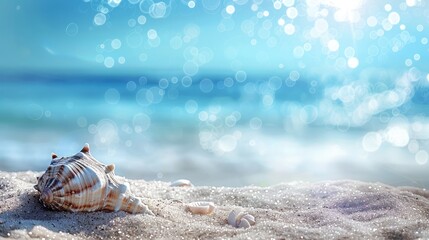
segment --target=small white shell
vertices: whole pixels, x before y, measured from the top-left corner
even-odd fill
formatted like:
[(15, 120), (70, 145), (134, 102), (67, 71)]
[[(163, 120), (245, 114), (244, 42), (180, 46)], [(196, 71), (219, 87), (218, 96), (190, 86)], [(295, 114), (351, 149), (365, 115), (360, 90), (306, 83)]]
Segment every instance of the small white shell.
[(228, 218), (228, 224), (234, 227), (241, 228), (249, 228), (250, 226), (255, 224), (255, 220), (254, 216), (244, 212), (240, 212), (235, 210), (232, 210), (229, 215)]
[(241, 221), (246, 220), (250, 225), (254, 225), (256, 223), (255, 220), (254, 216), (253, 216), (249, 214), (245, 214), (241, 219)]
[(179, 179), (175, 181), (170, 184), (171, 187), (193, 187), (193, 185), (190, 180), (184, 179)]
[(251, 226), (249, 222), (245, 219), (241, 219), (241, 220), (238, 226), (240, 228), (249, 228)]
[(236, 227), (236, 211), (234, 210), (232, 210), (229, 215), (228, 218), (228, 224), (232, 226)]
[(188, 204), (187, 207), (192, 213), (197, 214), (207, 215), (212, 213), (214, 211), (215, 207), (214, 203), (212, 202), (201, 201), (199, 202), (193, 202)]

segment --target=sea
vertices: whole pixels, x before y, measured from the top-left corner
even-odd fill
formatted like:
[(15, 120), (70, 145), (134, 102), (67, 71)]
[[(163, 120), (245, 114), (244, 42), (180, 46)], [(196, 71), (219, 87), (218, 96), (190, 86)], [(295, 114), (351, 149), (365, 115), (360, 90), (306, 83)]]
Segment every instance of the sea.
[(194, 185), (231, 186), (257, 185), (264, 186), (296, 181), (323, 181), (346, 179), (429, 188), (429, 156), (429, 81), (423, 76), (418, 77), (412, 72), (382, 72), (376, 70), (360, 76), (360, 81), (343, 82), (334, 76), (306, 76), (293, 71), (287, 74), (272, 75), (250, 74), (243, 71), (228, 75), (214, 74), (202, 74), (192, 77), (185, 75), (158, 76), (144, 75), (13, 74), (0, 76), (0, 171), (44, 171), (50, 163), (52, 151), (59, 156), (70, 156), (78, 152), (85, 143), (89, 143), (92, 155), (103, 164), (116, 164), (115, 173), (128, 178), (171, 182), (182, 178), (191, 180)]

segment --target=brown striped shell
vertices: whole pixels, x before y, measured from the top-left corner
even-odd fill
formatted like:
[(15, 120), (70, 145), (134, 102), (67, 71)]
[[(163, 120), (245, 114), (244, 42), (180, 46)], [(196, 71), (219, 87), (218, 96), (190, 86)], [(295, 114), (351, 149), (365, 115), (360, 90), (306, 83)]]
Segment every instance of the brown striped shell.
[(38, 179), (38, 183), (33, 187), (41, 193), (39, 200), (46, 206), (54, 210), (69, 211), (75, 212), (80, 211), (90, 212), (99, 210), (112, 211), (117, 211), (121, 210), (131, 213), (140, 213), (153, 214), (141, 200), (131, 195), (128, 185), (119, 182), (114, 173), (114, 165), (105, 165), (97, 161), (90, 153), (88, 144), (86, 144), (80, 152), (72, 156), (68, 157), (58, 158), (56, 154), (52, 153), (52, 162), (44, 174)]

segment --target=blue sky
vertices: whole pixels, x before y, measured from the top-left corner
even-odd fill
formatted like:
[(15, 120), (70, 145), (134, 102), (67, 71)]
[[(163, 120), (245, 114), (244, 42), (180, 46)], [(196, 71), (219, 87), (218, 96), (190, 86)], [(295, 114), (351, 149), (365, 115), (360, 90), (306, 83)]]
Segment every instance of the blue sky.
[[(190, 1), (114, 0), (90, 1), (44, 0), (36, 1), (0, 1), (0, 49), (1, 53), (0, 68), (2, 72), (23, 73), (39, 72), (109, 74), (142, 74), (150, 72), (174, 72), (192, 76), (206, 72), (235, 72), (239, 70), (254, 71), (260, 73), (285, 70), (304, 69), (309, 72), (320, 73), (326, 71), (359, 72), (370, 66), (396, 70), (414, 67), (426, 71), (428, 47), (425, 37), (429, 27), (426, 1), (411, 0), (392, 3), (388, 1), (359, 1), (354, 5), (346, 5), (338, 0), (276, 1), (218, 0)], [(97, 14), (105, 15), (106, 21), (102, 24), (96, 24)]]

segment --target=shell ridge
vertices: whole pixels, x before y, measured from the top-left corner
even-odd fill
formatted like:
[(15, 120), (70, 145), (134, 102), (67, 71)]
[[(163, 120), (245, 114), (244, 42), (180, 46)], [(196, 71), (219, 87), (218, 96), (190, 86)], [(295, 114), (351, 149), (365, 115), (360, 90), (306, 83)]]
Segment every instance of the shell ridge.
[(98, 190), (102, 189), (101, 183), (96, 180), (102, 178), (99, 178), (98, 169), (90, 164), (84, 164), (84, 162), (78, 161), (76, 162), (82, 169), (81, 176), (83, 185), (82, 183), (80, 191), (82, 194), (79, 200), (78, 206), (85, 205), (84, 202), (88, 206), (95, 208), (100, 208), (103, 204), (96, 204), (98, 200), (102, 198), (102, 194)]
[(124, 197), (123, 194), (119, 194), (118, 199), (117, 197), (116, 203), (114, 209), (115, 212), (120, 210), (121, 209)]
[(140, 200), (132, 196), (127, 196), (127, 197), (123, 199), (121, 206), (124, 211), (132, 213), (135, 211), (137, 211), (137, 208), (142, 204)]
[[(72, 166), (64, 165), (64, 171), (62, 175), (60, 176), (59, 177), (64, 180), (63, 182), (63, 186), (67, 186), (72, 185), (70, 184), (74, 182), (72, 181), (76, 181), (75, 179), (75, 175), (74, 171), (70, 168)], [(64, 192), (64, 196), (70, 195), (74, 191), (73, 189), (69, 189), (69, 187), (65, 187)]]
[[(86, 180), (84, 172), (87, 168), (78, 160), (71, 161), (67, 161), (70, 163), (66, 165), (61, 165), (64, 166), (62, 174), (59, 172), (57, 172), (57, 175), (65, 176), (61, 178), (65, 180), (63, 183), (62, 188), (58, 189), (55, 193), (58, 197), (57, 199), (61, 205), (68, 205), (72, 207), (74, 211), (75, 206), (80, 206), (85, 200), (85, 191), (87, 187), (88, 180)], [(70, 200), (66, 200), (68, 196)], [(66, 176), (71, 176), (69, 177), (64, 177)]]
[[(61, 164), (57, 164), (53, 167), (51, 168), (52, 172), (51, 171), (52, 178), (50, 179), (56, 179), (61, 183), (54, 186), (56, 187), (52, 187), (51, 190), (53, 192), (55, 201), (51, 203), (47, 204), (47, 205), (53, 209), (64, 209), (63, 204), (64, 206), (65, 198), (65, 193), (68, 188), (69, 184), (67, 183), (69, 182), (66, 176), (65, 172), (71, 173), (72, 172), (68, 165), (63, 164), (64, 160)], [(44, 176), (49, 177), (49, 174)], [(67, 184), (64, 183), (66, 182)]]
[(63, 167), (64, 165), (63, 172), (60, 176), (57, 176), (64, 181), (62, 181), (62, 186), (57, 186), (54, 190), (53, 188), (54, 194), (54, 198), (56, 198), (61, 206), (64, 203), (67, 197), (73, 194), (74, 190), (70, 188), (71, 182), (72, 184), (75, 179), (74, 178), (74, 173), (70, 166), (66, 164), (62, 164)]
[(95, 194), (84, 194), (92, 188), (93, 184), (93, 178), (94, 173), (96, 176), (95, 169), (92, 169), (92, 166), (79, 161), (75, 163), (78, 164), (82, 169), (81, 175), (82, 181), (81, 189), (82, 197), (79, 198), (78, 206), (82, 206), (84, 202), (89, 204), (87, 205), (91, 205), (95, 196)]
[[(43, 201), (44, 199), (46, 200), (46, 204), (49, 205), (55, 195), (55, 192), (51, 190), (57, 186), (61, 185), (61, 183), (58, 179), (52, 178), (47, 178), (49, 179), (45, 180), (44, 184), (43, 184), (40, 192), (42, 193), (39, 199)], [(49, 195), (50, 195), (50, 197), (46, 196)]]
[[(73, 187), (71, 186), (76, 186), (76, 188), (71, 188), (70, 191), (72, 191), (72, 193), (70, 201), (68, 201), (73, 211), (74, 203), (73, 205), (73, 200), (78, 201), (76, 206), (81, 206), (82, 204), (83, 199), (85, 196), (84, 192), (86, 181), (85, 176), (83, 173), (85, 170), (84, 165), (83, 165), (78, 161), (80, 160), (75, 160), (77, 161), (71, 163), (70, 166), (71, 170), (75, 173), (76, 182), (77, 181), (75, 185), (69, 184), (68, 186)], [(80, 196), (74, 193), (75, 191), (79, 191)]]
[[(68, 176), (64, 174), (65, 170), (66, 172), (67, 166), (62, 164), (59, 167), (59, 171), (57, 171), (54, 177), (58, 179), (62, 184), (63, 185), (67, 185), (68, 181), (69, 181), (66, 177)], [(63, 186), (60, 185), (55, 186), (57, 187), (50, 189), (54, 192), (58, 190)]]
[(48, 180), (43, 183), (45, 184), (43, 184), (41, 189), (42, 191), (46, 188), (47, 188), (52, 185), (52, 184), (55, 179), (53, 178), (49, 178)]
[(57, 168), (55, 167), (50, 166), (47, 170), (38, 180), (38, 188), (43, 191), (44, 188), (51, 187), (51, 189), (54, 193), (55, 190), (54, 189), (59, 186), (53, 186), (53, 180), (58, 178), (56, 177), (58, 172)]
[(154, 215), (152, 211), (150, 211), (148, 207), (141, 201), (141, 199), (130, 195), (126, 195), (123, 199), (122, 202), (120, 211), (121, 210), (130, 213), (144, 213), (150, 215)]
[[(83, 187), (82, 187), (78, 189), (69, 189), (71, 190), (65, 193), (66, 194), (72, 194), (70, 193), (76, 194), (84, 192), (87, 188)], [(101, 187), (100, 185), (101, 184), (96, 181), (96, 178), (92, 177), (93, 181), (94, 180), (91, 184), (94, 184), (94, 186)], [(85, 170), (82, 171), (84, 172), (79, 172), (79, 175), (84, 175)], [(72, 180), (72, 177), (77, 175), (74, 175), (70, 176), (68, 180)], [(88, 181), (84, 179), (83, 182), (87, 182)], [(64, 182), (67, 184), (70, 182)], [(69, 171), (72, 173), (73, 174), (73, 171)], [(75, 181), (77, 181), (76, 179)], [(94, 183), (95, 181), (95, 185)]]
[(114, 199), (116, 199), (119, 197), (117, 191), (115, 191), (115, 188), (109, 184), (107, 188), (106, 195), (105, 199), (104, 197), (104, 202), (103, 209), (107, 209), (108, 210), (114, 211), (115, 208), (114, 207), (116, 203), (115, 201), (114, 203)]

